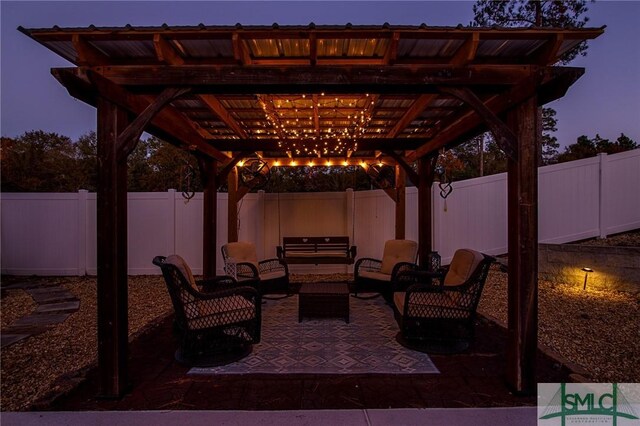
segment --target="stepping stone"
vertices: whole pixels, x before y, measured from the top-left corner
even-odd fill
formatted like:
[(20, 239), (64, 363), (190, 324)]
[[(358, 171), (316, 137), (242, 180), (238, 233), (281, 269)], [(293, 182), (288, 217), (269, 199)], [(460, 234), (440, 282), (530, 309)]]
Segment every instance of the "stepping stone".
[(2, 335), (0, 337), (0, 348), (4, 348), (15, 343), (24, 339), (30, 337), (30, 334), (8, 334), (2, 331)]
[(74, 312), (79, 309), (80, 303), (77, 299), (74, 301), (60, 302), (56, 303), (52, 303), (40, 304), (35, 310), (36, 313), (62, 312)]
[(8, 329), (2, 331), (2, 334), (24, 334), (33, 336), (40, 334), (50, 329), (50, 325), (26, 325), (16, 326), (12, 325), (6, 328)]
[(50, 292), (44, 293), (30, 294), (36, 303), (40, 304), (58, 302), (77, 300), (73, 294), (65, 291), (63, 292)]
[(49, 313), (47, 314), (31, 314), (17, 320), (11, 325), (18, 326), (29, 325), (44, 326), (58, 324), (63, 322), (71, 315), (68, 313)]

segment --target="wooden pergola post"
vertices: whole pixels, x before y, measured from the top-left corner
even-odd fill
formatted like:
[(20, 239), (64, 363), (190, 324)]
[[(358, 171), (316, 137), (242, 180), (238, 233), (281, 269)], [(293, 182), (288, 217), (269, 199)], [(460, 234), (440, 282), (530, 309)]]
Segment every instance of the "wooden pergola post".
[(395, 210), (395, 239), (405, 239), (406, 227), (406, 221), (405, 217), (406, 207), (406, 174), (400, 165), (395, 165), (395, 185), (396, 189)]
[(227, 179), (228, 195), (228, 242), (238, 242), (238, 211), (237, 207), (238, 201), (238, 171), (236, 167), (233, 167), (230, 171)]
[(535, 96), (524, 101), (508, 113), (508, 122), (516, 137), (517, 160), (509, 159), (508, 170), (508, 328), (507, 355), (507, 381), (515, 392), (525, 394), (534, 394), (536, 390), (536, 366), (538, 311), (537, 265), (538, 253), (538, 222), (537, 199), (538, 172), (537, 167), (540, 133), (540, 129), (538, 125), (537, 100)]
[(418, 253), (419, 265), (425, 267), (429, 265), (429, 255), (432, 250), (432, 197), (431, 190), (434, 177), (435, 165), (437, 157), (427, 157), (425, 156), (418, 159)]
[(99, 162), (97, 184), (97, 314), (98, 340), (98, 361), (100, 376), (100, 396), (106, 398), (117, 398), (122, 396), (128, 388), (128, 312), (127, 257), (127, 157), (120, 154), (119, 136), (129, 123), (127, 112), (100, 96), (97, 101), (97, 153)]
[(217, 169), (217, 160), (210, 158), (204, 158), (200, 161), (204, 162), (201, 172), (203, 174), (204, 190), (203, 229), (203, 274), (205, 279), (216, 277), (216, 259), (217, 253), (216, 249), (217, 241), (217, 190), (218, 186)]

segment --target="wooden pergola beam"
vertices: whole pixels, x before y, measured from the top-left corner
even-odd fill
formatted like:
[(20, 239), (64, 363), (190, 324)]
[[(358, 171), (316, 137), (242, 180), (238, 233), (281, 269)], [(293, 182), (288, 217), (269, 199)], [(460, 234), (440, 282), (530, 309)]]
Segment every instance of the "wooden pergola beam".
[(405, 239), (406, 231), (406, 179), (405, 181), (406, 174), (404, 170), (400, 165), (395, 165), (395, 189), (396, 193), (395, 206), (395, 239)]
[(447, 65), (425, 66), (415, 69), (384, 65), (363, 67), (315, 66), (280, 67), (274, 66), (238, 67), (205, 67), (185, 65), (166, 67), (126, 66), (93, 67), (92, 69), (119, 85), (135, 87), (135, 92), (144, 91), (153, 92), (166, 85), (192, 87), (196, 93), (228, 94), (239, 94), (322, 93), (376, 93), (413, 94), (438, 93), (432, 85), (456, 85), (485, 86), (498, 88), (515, 84), (537, 72), (540, 67), (524, 65), (469, 65), (461, 67)]
[(128, 313), (127, 226), (127, 160), (119, 155), (123, 148), (117, 137), (124, 131), (129, 122), (127, 111), (107, 99), (100, 97), (97, 100), (97, 156), (99, 164), (96, 188), (97, 203), (97, 288), (98, 361), (100, 376), (100, 396), (107, 398), (120, 398), (128, 389)]
[(535, 96), (522, 102), (508, 113), (508, 121), (517, 137), (517, 160), (509, 159), (508, 168), (508, 326), (506, 368), (508, 383), (515, 392), (521, 394), (536, 394), (536, 360), (538, 337), (538, 177), (537, 161), (539, 154), (541, 133), (539, 120), (537, 100)]
[[(258, 151), (280, 151), (283, 149), (278, 146), (278, 139), (213, 139), (209, 142), (220, 151), (247, 151), (251, 152)], [(362, 138), (358, 140), (358, 151), (393, 150), (410, 150), (415, 149), (424, 144), (426, 140), (423, 138)]]
[(432, 186), (434, 178), (437, 155), (430, 157), (421, 157), (418, 161), (418, 174), (419, 178), (418, 193), (418, 262), (421, 267), (426, 268), (430, 265), (429, 260), (429, 256), (432, 250)]
[(205, 279), (213, 278), (217, 275), (216, 271), (217, 245), (217, 212), (218, 208), (217, 197), (218, 182), (217, 163), (215, 159), (200, 157), (201, 172), (201, 176), (207, 176), (204, 180), (203, 209), (203, 275)]

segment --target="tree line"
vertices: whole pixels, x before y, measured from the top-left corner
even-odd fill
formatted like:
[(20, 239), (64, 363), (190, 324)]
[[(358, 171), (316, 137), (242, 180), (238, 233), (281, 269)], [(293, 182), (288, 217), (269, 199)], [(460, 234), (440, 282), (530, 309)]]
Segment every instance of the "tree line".
[[(80, 188), (95, 192), (97, 179), (97, 142), (95, 132), (87, 133), (75, 141), (66, 136), (37, 130), (27, 132), (15, 138), (2, 137), (0, 154), (1, 176), (1, 192), (77, 192)], [(151, 192), (175, 189), (182, 191), (202, 191), (202, 186), (197, 161), (192, 154), (154, 137), (141, 140), (128, 159), (128, 183), (130, 192)], [(374, 189), (374, 185), (360, 166), (343, 167), (271, 167), (270, 179), (262, 189), (268, 192), (314, 192)], [(490, 136), (483, 134), (441, 155), (440, 162), (451, 179), (458, 180), (504, 172), (507, 166), (507, 158)], [(638, 144), (622, 133), (614, 142), (597, 135), (593, 139), (583, 135), (558, 154), (556, 138), (547, 134), (543, 146), (542, 164), (550, 164), (590, 157), (602, 152), (610, 154), (638, 148)], [(387, 179), (393, 180), (393, 173), (385, 173)]]

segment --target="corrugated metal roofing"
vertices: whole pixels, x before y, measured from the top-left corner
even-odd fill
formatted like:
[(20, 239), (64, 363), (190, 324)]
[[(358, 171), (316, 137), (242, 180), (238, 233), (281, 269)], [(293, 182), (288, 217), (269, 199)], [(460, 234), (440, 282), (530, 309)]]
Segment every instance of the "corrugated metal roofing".
[[(76, 65), (88, 66), (109, 64), (114, 66), (131, 65), (139, 66), (196, 65), (222, 67), (229, 65), (290, 67), (300, 65), (360, 67), (370, 65), (417, 68), (426, 65), (451, 66), (452, 57), (463, 58), (456, 66), (480, 65), (485, 63), (505, 65), (533, 64), (543, 66), (555, 63), (560, 56), (583, 41), (598, 36), (604, 29), (498, 28), (407, 26), (334, 25), (270, 26), (199, 26), (109, 27), (18, 29)], [(197, 129), (208, 131), (211, 139), (237, 138), (240, 128), (248, 137), (272, 139), (286, 126), (293, 134), (326, 135), (333, 129), (356, 128), (364, 120), (363, 137), (425, 137), (432, 134), (435, 124), (454, 120), (467, 110), (459, 100), (446, 96), (435, 96), (422, 111), (412, 112), (411, 107), (419, 96), (386, 94), (347, 94), (327, 96), (297, 93), (285, 95), (227, 95), (203, 98), (193, 94), (172, 102), (172, 106), (190, 119)], [(559, 36), (563, 38), (557, 50), (547, 48), (557, 42)], [(394, 129), (400, 120), (407, 124), (403, 130)], [(468, 50), (472, 40), (477, 40), (476, 49)]]

